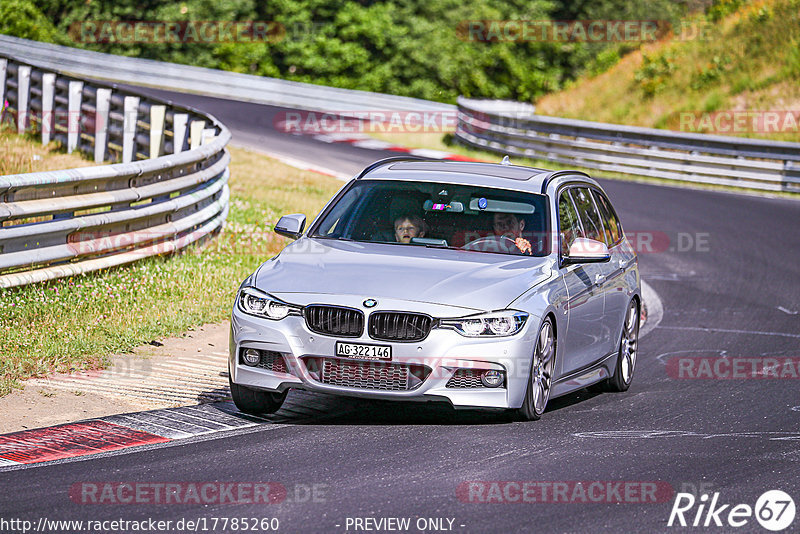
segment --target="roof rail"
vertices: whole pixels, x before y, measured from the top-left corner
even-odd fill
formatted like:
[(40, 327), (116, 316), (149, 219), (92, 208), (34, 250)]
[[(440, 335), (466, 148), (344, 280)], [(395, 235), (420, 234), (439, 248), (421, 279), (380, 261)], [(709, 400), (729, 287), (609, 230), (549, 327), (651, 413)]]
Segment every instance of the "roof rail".
[(572, 174), (582, 175), (588, 178), (592, 178), (588, 174), (582, 171), (574, 170), (559, 170), (557, 171), (553, 171), (546, 175), (543, 179), (541, 192), (542, 194), (546, 193), (547, 188), (551, 180), (560, 176)]
[(355, 178), (356, 180), (360, 179), (373, 170), (384, 165), (395, 162), (408, 161), (442, 161), (437, 159), (410, 155), (406, 155), (404, 156), (393, 156), (376, 161), (364, 168), (359, 175)]

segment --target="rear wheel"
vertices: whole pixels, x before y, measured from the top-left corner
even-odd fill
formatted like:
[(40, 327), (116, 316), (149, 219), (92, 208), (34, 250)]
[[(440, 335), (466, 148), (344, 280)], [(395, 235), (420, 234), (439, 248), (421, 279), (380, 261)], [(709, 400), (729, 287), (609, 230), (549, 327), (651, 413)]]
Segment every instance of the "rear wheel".
[(542, 324), (534, 349), (532, 367), (524, 401), (522, 406), (517, 413), (523, 420), (538, 420), (544, 412), (549, 399), (552, 382), (553, 368), (555, 352), (555, 334), (552, 321), (548, 316)]
[(255, 415), (274, 413), (281, 407), (287, 395), (288, 389), (282, 393), (270, 393), (256, 390), (233, 383), (229, 377), (229, 382), (232, 398), (237, 408), (242, 412)]
[(607, 385), (607, 389), (611, 391), (622, 392), (627, 391), (630, 386), (635, 368), (636, 360), (638, 353), (638, 339), (640, 319), (639, 314), (639, 307), (637, 302), (634, 298), (629, 305), (623, 325), (615, 372), (613, 376), (608, 379)]

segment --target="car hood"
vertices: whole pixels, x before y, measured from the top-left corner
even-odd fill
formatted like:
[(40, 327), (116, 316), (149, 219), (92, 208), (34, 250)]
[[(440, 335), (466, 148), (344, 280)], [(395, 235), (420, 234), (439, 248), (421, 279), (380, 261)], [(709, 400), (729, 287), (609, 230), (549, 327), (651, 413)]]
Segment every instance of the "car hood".
[(420, 246), (353, 242), (304, 237), (287, 246), (279, 255), (262, 265), (254, 276), (254, 286), (276, 296), (288, 293), (301, 293), (355, 295), (367, 298), (383, 298), (434, 303), (480, 310), (501, 310), (527, 290), (552, 276), (553, 261), (547, 258), (513, 256), (499, 254), (428, 248)]

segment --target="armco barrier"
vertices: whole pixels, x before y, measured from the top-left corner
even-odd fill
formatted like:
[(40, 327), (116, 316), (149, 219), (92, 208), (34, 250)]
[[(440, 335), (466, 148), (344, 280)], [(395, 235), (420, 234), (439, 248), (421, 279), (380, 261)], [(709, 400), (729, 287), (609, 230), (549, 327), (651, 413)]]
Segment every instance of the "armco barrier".
[(0, 176), (0, 287), (7, 288), (121, 265), (146, 257), (172, 252), (209, 236), (222, 227), (228, 211), (229, 156), (225, 148), (231, 136), (227, 128), (212, 117), (199, 111), (68, 76), (0, 53), (0, 101), (4, 106), (1, 119), (21, 132), (40, 133), (43, 143), (58, 139), (70, 152), (76, 149), (92, 154), (96, 162), (115, 161), (120, 163), (65, 170)]
[(232, 72), (102, 53), (22, 39), (0, 34), (0, 51), (35, 62), (41, 66), (60, 70), (75, 76), (165, 89), (208, 96), (280, 106), (288, 108), (329, 112), (366, 111), (455, 112), (454, 105), (400, 96), (329, 87)]
[(693, 134), (646, 128), (626, 126), (503, 111), (495, 101), (484, 101), (459, 98), (456, 137), (463, 144), (499, 153), (555, 162), (567, 165), (640, 176), (773, 191), (800, 192), (800, 143), (793, 143), (700, 134)]

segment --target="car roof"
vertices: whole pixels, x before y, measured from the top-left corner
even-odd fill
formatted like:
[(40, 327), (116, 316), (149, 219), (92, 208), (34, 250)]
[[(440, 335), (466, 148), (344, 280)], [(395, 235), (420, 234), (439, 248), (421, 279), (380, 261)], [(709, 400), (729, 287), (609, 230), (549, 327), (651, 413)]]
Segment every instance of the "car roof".
[(378, 161), (367, 167), (356, 179), (364, 179), (439, 182), (463, 184), (528, 191), (542, 194), (549, 180), (557, 176), (576, 175), (590, 183), (595, 182), (581, 171), (555, 171), (539, 168), (483, 162), (453, 161), (405, 157), (395, 157)]

